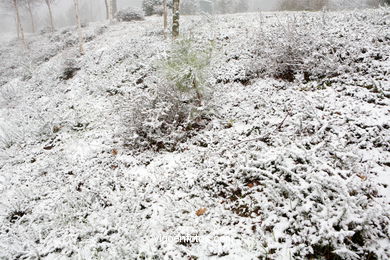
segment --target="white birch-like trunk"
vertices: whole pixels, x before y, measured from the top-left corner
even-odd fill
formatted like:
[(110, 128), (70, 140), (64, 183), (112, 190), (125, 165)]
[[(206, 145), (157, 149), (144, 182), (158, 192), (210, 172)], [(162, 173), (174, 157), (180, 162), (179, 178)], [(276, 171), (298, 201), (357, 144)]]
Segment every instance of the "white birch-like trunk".
[(24, 47), (27, 48), (27, 45), (25, 39), (24, 33), (23, 26), (21, 22), (19, 11), (17, 0), (13, 0), (13, 2), (16, 14), (17, 26), (19, 29), (20, 34), (23, 44)]
[(109, 6), (108, 1), (110, 0), (104, 0), (106, 9), (106, 17), (107, 21), (109, 18)]
[(164, 38), (167, 38), (168, 20), (168, 15), (167, 4), (167, 0), (163, 0), (163, 18), (164, 34)]
[(50, 23), (52, 32), (54, 32), (54, 21), (51, 8), (50, 0), (45, 0), (46, 4), (48, 8), (50, 20)]
[(179, 23), (180, 15), (180, 10), (179, 12), (180, 4), (180, 0), (173, 0), (173, 18), (172, 31), (172, 35), (175, 40), (179, 35), (179, 33), (180, 21)]
[(115, 15), (117, 12), (118, 7), (117, 2), (117, 0), (111, 0), (112, 2), (112, 11), (111, 9), (112, 13), (112, 17), (115, 17)]
[(15, 17), (15, 22), (17, 34), (17, 38), (20, 39), (20, 28), (18, 20), (16, 16)]
[(77, 25), (78, 32), (79, 38), (79, 45), (80, 53), (83, 54), (84, 54), (84, 49), (83, 45), (84, 41), (82, 31), (80, 18), (79, 5), (79, 0), (74, 0), (75, 14)]
[(29, 0), (27, 0), (28, 9), (31, 21), (32, 31), (34, 34), (36, 30), (35, 29), (35, 25), (32, 9), (31, 4)]
[(109, 19), (110, 23), (114, 22), (113, 21), (113, 11), (112, 0), (107, 0), (108, 2)]

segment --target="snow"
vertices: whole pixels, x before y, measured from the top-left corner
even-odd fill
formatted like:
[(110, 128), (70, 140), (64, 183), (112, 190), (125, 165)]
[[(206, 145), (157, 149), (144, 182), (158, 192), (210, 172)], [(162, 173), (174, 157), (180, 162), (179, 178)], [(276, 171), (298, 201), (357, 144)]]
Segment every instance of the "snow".
[[(148, 17), (145, 21), (111, 24), (90, 23), (84, 30), (87, 39), (85, 56), (77, 54), (77, 35), (74, 28), (61, 29), (53, 34), (29, 35), (30, 51), (23, 51), (15, 38), (0, 47), (0, 258), (9, 259), (135, 259), (140, 258), (187, 259), (254, 259), (258, 257), (274, 259), (304, 259), (317, 256), (327, 247), (344, 259), (361, 259), (369, 253), (375, 253), (379, 259), (390, 258), (389, 224), (390, 124), (389, 97), (384, 94), (390, 90), (390, 44), (388, 9), (346, 12), (327, 12), (325, 41), (342, 47), (339, 55), (346, 55), (340, 75), (331, 78), (332, 84), (327, 86), (321, 79), (306, 82), (299, 79), (289, 82), (273, 79), (271, 61), (255, 55), (261, 19), (268, 36), (272, 34), (281, 20), (290, 15), (304, 17), (315, 35), (323, 33), (314, 23), (323, 18), (323, 13), (284, 13), (245, 14), (210, 17), (186, 16), (182, 18), (182, 30), (198, 39), (215, 39), (216, 49), (209, 80), (214, 92), (212, 103), (215, 115), (206, 127), (184, 142), (173, 152), (138, 151), (124, 145), (132, 134), (126, 123), (132, 101), (162, 84), (155, 66), (169, 52), (170, 40), (164, 40), (160, 17)], [(363, 63), (352, 63), (345, 51), (358, 55), (361, 48), (367, 49)], [(199, 236), (199, 241), (191, 243), (158, 237)], [(254, 77), (253, 66), (270, 67), (269, 71)], [(64, 79), (64, 68), (76, 69), (72, 78)], [(196, 211), (203, 208), (208, 210), (198, 217)], [(264, 52), (272, 54), (273, 49), (265, 45)]]

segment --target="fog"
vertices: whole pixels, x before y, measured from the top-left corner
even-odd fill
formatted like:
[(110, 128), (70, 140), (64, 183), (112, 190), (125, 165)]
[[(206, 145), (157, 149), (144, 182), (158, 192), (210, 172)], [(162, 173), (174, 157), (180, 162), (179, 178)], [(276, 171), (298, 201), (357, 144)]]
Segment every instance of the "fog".
[[(73, 0), (58, 0), (52, 5), (56, 28), (60, 27), (72, 25), (75, 23), (73, 4)], [(80, 0), (81, 16), (82, 22), (100, 21), (105, 19), (105, 7), (104, 0)], [(16, 31), (15, 27), (15, 16), (13, 10), (7, 10), (3, 9), (0, 9), (0, 36), (5, 33), (12, 33)], [(249, 0), (249, 11), (253, 12), (256, 11), (269, 11), (276, 10), (280, 0)], [(34, 8), (34, 17), (37, 29), (39, 30), (49, 25), (49, 18), (46, 5), (43, 4)], [(129, 7), (141, 7), (142, 3), (142, 0), (118, 0), (118, 9), (123, 9)], [(30, 18), (27, 11), (21, 8), (22, 23), (27, 33), (31, 32)], [(361, 3), (366, 0), (349, 0), (349, 2)]]
[[(55, 27), (61, 27), (71, 25), (75, 23), (73, 4), (73, 0), (58, 0), (52, 5), (54, 20), (55, 18)], [(105, 20), (105, 7), (104, 0), (80, 0), (80, 8), (82, 13), (81, 16), (82, 22)], [(0, 33), (9, 32), (13, 32), (16, 30), (14, 10), (5, 10), (4, 8), (0, 10)], [(46, 26), (49, 26), (49, 17), (46, 5), (42, 3), (42, 5), (34, 8), (34, 17), (38, 30)], [(120, 9), (132, 6), (135, 7), (141, 7), (142, 0), (118, 0), (118, 8)], [(21, 8), (22, 22), (27, 33), (31, 31), (30, 19), (27, 11), (22, 9)]]

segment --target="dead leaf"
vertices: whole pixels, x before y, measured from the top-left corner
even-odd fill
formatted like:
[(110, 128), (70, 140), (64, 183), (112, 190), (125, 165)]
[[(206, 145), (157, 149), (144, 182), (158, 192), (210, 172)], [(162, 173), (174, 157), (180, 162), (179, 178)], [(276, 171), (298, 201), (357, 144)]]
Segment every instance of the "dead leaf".
[(52, 145), (48, 145), (43, 148), (45, 150), (50, 150), (54, 148), (56, 146)]
[(116, 156), (118, 153), (119, 152), (115, 149), (114, 148), (111, 152), (112, 155)]
[(207, 210), (206, 208), (200, 208), (200, 209), (196, 211), (196, 215), (199, 216), (201, 216), (205, 214)]
[(356, 175), (363, 181), (366, 181), (367, 180), (367, 176), (360, 174)]
[(255, 186), (254, 183), (250, 183), (246, 185), (250, 188), (253, 188)]

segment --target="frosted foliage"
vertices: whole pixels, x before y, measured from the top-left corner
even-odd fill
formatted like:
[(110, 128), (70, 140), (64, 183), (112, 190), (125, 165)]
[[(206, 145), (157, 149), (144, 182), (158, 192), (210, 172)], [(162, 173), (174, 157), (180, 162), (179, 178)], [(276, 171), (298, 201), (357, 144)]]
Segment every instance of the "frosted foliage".
[[(25, 51), (16, 39), (0, 39), (0, 259), (266, 259), (279, 260), (302, 259), (390, 259), (390, 180), (390, 81), (390, 10), (385, 8), (343, 11), (257, 13), (181, 16), (180, 33), (188, 42), (179, 37), (175, 46), (169, 38), (164, 40), (161, 16), (147, 16), (144, 21), (90, 23), (83, 27), (85, 55), (79, 55), (76, 27), (62, 28), (53, 33), (28, 34), (26, 39), (31, 51)], [(178, 241), (176, 236), (199, 236), (199, 241)]]

